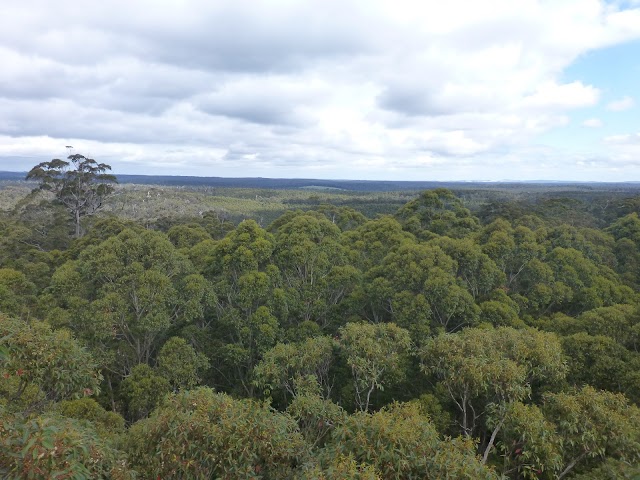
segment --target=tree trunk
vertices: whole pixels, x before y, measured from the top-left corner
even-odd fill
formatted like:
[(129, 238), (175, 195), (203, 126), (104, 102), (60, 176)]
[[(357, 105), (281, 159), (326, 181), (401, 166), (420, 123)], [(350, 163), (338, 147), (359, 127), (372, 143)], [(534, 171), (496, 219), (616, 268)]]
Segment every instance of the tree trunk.
[(76, 208), (75, 215), (75, 238), (80, 238), (81, 234), (80, 225), (80, 210)]

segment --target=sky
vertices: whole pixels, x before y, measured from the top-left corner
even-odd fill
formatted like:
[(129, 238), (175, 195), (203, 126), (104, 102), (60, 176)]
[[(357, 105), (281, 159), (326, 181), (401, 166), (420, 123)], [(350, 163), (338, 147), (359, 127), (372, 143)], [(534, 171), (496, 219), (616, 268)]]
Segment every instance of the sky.
[(37, 163), (78, 153), (111, 165), (115, 174), (194, 175), (201, 176), (396, 180), (529, 180), (640, 181), (640, 0), (250, 0), (0, 0), (0, 171), (27, 171)]

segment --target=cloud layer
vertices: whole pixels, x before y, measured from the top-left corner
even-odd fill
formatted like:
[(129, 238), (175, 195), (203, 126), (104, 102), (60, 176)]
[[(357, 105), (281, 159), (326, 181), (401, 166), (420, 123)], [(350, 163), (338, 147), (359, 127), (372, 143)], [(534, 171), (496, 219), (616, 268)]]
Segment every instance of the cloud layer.
[[(602, 102), (602, 86), (562, 79), (564, 69), (587, 52), (640, 38), (640, 9), (592, 0), (542, 1), (525, 0), (451, 1), (347, 1), (241, 0), (212, 2), (203, 0), (81, 2), (69, 0), (4, 0), (0, 28), (0, 163), (28, 170), (33, 161), (64, 155), (64, 144), (112, 164), (116, 172), (285, 177), (294, 176), (355, 178), (442, 179), (542, 177), (586, 164), (580, 158), (539, 147), (538, 135), (568, 125), (571, 113)], [(634, 108), (634, 99), (628, 96), (612, 100), (606, 107), (615, 112)], [(635, 151), (636, 140), (610, 139), (606, 142)], [(583, 124), (595, 128), (603, 123), (593, 117)]]

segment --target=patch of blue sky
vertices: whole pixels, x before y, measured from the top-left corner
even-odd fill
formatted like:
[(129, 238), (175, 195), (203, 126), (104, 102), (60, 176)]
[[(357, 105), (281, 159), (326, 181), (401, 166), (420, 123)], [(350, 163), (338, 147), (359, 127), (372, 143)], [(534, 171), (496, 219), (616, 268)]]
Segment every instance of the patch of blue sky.
[(640, 0), (605, 0), (605, 4), (611, 5), (620, 10), (624, 10), (636, 8), (640, 5)]
[[(565, 84), (580, 80), (583, 84), (595, 86), (600, 92), (599, 101), (594, 106), (580, 108), (567, 112), (569, 121), (566, 125), (552, 129), (539, 137), (538, 142), (544, 145), (580, 152), (602, 153), (606, 148), (603, 139), (609, 136), (636, 133), (640, 131), (640, 40), (588, 52), (580, 57), (564, 71), (559, 81)], [(613, 102), (619, 102), (625, 99), (632, 105), (628, 108), (615, 110), (611, 108)]]
[(579, 80), (584, 83), (593, 85), (601, 90), (601, 98), (599, 104), (601, 106), (625, 96), (640, 97), (640, 39), (636, 41), (588, 52), (579, 58), (565, 70), (562, 80), (568, 82)]

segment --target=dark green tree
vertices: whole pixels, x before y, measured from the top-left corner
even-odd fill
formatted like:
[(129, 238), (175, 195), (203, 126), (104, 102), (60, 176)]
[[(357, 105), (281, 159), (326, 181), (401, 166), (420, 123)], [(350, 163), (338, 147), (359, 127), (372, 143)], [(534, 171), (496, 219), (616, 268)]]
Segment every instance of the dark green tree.
[(418, 198), (409, 202), (398, 210), (396, 216), (403, 225), (404, 229), (414, 234), (421, 239), (429, 239), (439, 235), (448, 236), (454, 238), (462, 238), (478, 230), (480, 226), (478, 221), (464, 205), (460, 199), (447, 189), (439, 188), (439, 189), (423, 191)]
[(105, 198), (113, 192), (114, 188), (112, 184), (117, 182), (116, 176), (106, 173), (112, 169), (109, 165), (97, 162), (80, 154), (73, 154), (68, 156), (68, 161), (56, 159), (38, 164), (27, 173), (26, 180), (33, 180), (38, 182), (39, 186), (36, 190), (51, 191), (55, 196), (56, 201), (64, 205), (74, 218), (75, 230), (75, 236), (80, 237), (82, 232), (81, 227), (82, 217), (94, 215), (103, 205)]

